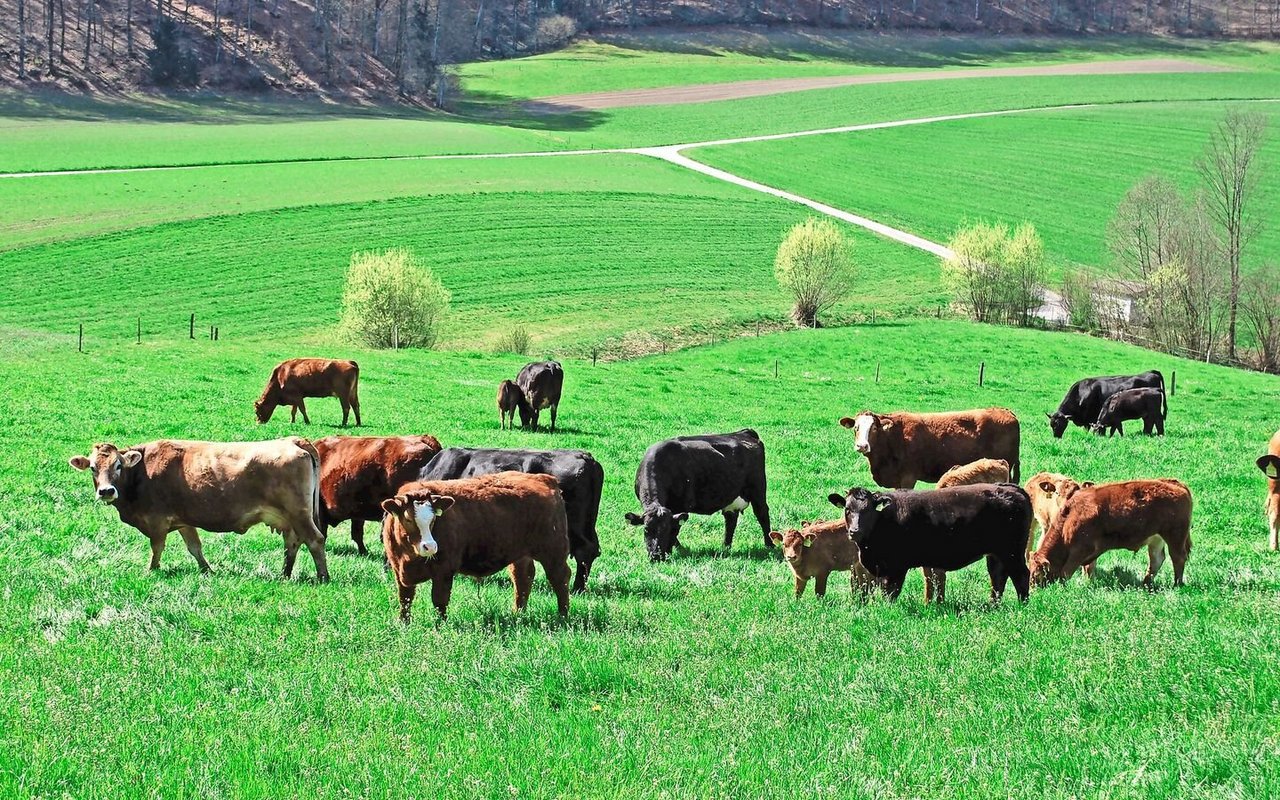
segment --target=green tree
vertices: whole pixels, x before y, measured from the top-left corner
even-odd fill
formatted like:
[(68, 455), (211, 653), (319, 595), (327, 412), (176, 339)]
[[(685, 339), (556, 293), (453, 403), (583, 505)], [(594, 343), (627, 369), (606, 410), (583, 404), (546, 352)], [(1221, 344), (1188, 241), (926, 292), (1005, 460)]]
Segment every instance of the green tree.
[(797, 325), (811, 328), (818, 325), (818, 315), (848, 295), (852, 290), (855, 277), (855, 268), (850, 253), (851, 245), (841, 230), (832, 221), (811, 218), (790, 229), (778, 249), (775, 260), (775, 275), (779, 283), (792, 297), (794, 302), (792, 316)]
[(406, 347), (431, 348), (438, 342), (442, 322), (449, 308), (450, 294), (428, 268), (409, 249), (395, 248), (387, 250), (353, 254), (346, 278), (342, 302), (340, 329), (353, 342), (374, 348)]

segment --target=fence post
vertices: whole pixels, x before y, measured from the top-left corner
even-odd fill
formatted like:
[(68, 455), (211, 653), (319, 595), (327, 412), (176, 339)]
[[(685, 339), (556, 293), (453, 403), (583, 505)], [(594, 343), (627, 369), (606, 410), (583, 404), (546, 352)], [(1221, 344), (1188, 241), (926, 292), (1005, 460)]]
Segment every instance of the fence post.
[(209, 331), (209, 340), (211, 341), (213, 340), (214, 332), (214, 326), (211, 325)]
[(985, 368), (985, 360), (980, 365), (980, 370), (978, 384), (979, 387), (982, 387), (984, 382)]
[(877, 385), (879, 380), (880, 374), (880, 362), (877, 362), (875, 376), (875, 382)]
[(1171, 373), (1170, 393), (1169, 391), (1170, 396), (1174, 396), (1176, 392), (1176, 370)]
[(193, 312), (190, 316), (189, 331), (189, 337), (194, 340), (194, 325), (195, 315)]
[(779, 372), (779, 360), (775, 358), (775, 379), (778, 378)]
[(215, 328), (214, 333), (214, 341), (218, 341), (220, 338), (220, 326)]
[(83, 323), (79, 324), (78, 346), (77, 348), (78, 352), (83, 352)]
[(593, 367), (596, 366), (599, 351), (598, 347), (592, 347), (592, 361)]
[(137, 338), (136, 343), (139, 344), (141, 343), (141, 318), (139, 315), (137, 322)]

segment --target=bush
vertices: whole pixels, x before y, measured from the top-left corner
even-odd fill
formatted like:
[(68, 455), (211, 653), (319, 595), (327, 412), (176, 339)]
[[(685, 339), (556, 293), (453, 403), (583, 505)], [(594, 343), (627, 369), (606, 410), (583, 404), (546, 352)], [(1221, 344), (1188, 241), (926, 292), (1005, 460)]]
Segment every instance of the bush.
[(450, 295), (430, 270), (407, 249), (398, 248), (353, 254), (346, 278), (342, 301), (340, 329), (351, 341), (372, 348), (407, 347), (432, 348), (438, 340), (441, 324), (449, 305)]
[(541, 18), (536, 25), (534, 38), (535, 46), (540, 49), (554, 49), (564, 46), (577, 34), (578, 29), (576, 20), (568, 16), (556, 14)]
[(177, 25), (168, 17), (161, 17), (152, 30), (153, 46), (146, 54), (151, 81), (158, 86), (170, 86), (195, 85), (198, 80), (198, 64), (194, 53), (180, 46)]
[(792, 317), (796, 324), (805, 327), (817, 327), (819, 315), (852, 292), (855, 274), (848, 241), (840, 229), (831, 221), (810, 218), (790, 229), (779, 247), (775, 260), (775, 275), (779, 283), (794, 299)]
[(516, 325), (499, 339), (495, 347), (495, 351), (501, 353), (512, 353), (520, 355), (528, 355), (531, 344), (531, 337), (527, 329), (522, 325)]
[(977, 322), (1010, 322), (1025, 326), (1029, 324), (1033, 313), (1043, 302), (1043, 284), (1046, 270), (1043, 243), (1033, 225), (1024, 222), (1011, 232), (1007, 225), (981, 222), (959, 229), (948, 244), (954, 255), (943, 263), (943, 279), (961, 305), (966, 308)]

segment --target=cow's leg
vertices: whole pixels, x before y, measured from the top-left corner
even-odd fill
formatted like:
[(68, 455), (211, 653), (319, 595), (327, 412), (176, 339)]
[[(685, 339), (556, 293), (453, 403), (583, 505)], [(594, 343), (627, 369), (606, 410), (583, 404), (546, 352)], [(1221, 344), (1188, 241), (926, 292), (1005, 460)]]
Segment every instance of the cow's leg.
[(880, 579), (880, 583), (885, 596), (891, 601), (895, 601), (900, 594), (906, 577), (906, 572), (904, 571), (892, 575), (888, 575)]
[(203, 556), (202, 551), (202, 545), (197, 530), (193, 527), (188, 526), (178, 529), (189, 552), (196, 560), (202, 572), (210, 572), (211, 568)]
[(1154, 422), (1154, 426), (1158, 435), (1163, 437), (1165, 432), (1164, 425), (1165, 419), (1161, 416), (1157, 416)]
[(533, 563), (531, 559), (525, 558), (512, 563), (508, 569), (514, 590), (514, 611), (518, 613), (524, 610), (527, 604), (531, 591), (533, 576)]
[(1175, 543), (1168, 546), (1168, 550), (1174, 573), (1174, 587), (1180, 587), (1184, 585), (1183, 577), (1185, 568), (1191, 549), (1191, 542), (1188, 529), (1174, 532), (1171, 536), (1163, 537), (1166, 543), (1171, 541)]
[(358, 395), (358, 385), (352, 387), (352, 390), (350, 396), (350, 404), (354, 413), (357, 427), (362, 427), (360, 405)]
[[(543, 569), (548, 581), (556, 595), (558, 606), (558, 612), (561, 617), (566, 617), (569, 612), (569, 584), (570, 570), (567, 559), (553, 558), (548, 561), (542, 562)], [(532, 563), (529, 570), (532, 578)]]
[(1269, 548), (1272, 552), (1280, 550), (1280, 496), (1269, 496), (1267, 501), (1266, 512), (1269, 529)]
[(1124, 436), (1123, 422), (1121, 421), (1115, 425), (1115, 429), (1118, 433), (1121, 438), (1125, 437)]
[(1001, 598), (1006, 587), (1009, 575), (1001, 558), (989, 554), (985, 559), (991, 585), (991, 594), (990, 599), (992, 603), (998, 602)]
[(575, 558), (576, 566), (572, 591), (574, 593), (584, 593), (594, 558), (582, 558)]
[(925, 603), (935, 602), (942, 603), (945, 599), (945, 593), (946, 571), (940, 569), (922, 568), (925, 584)]
[(794, 587), (795, 597), (798, 598), (802, 596), (808, 583), (808, 577), (803, 577), (798, 574), (794, 576)]
[(551, 422), (550, 429), (551, 433), (555, 432), (557, 414), (558, 408), (558, 404), (550, 407)]
[(368, 555), (368, 551), (364, 541), (364, 528), (365, 520), (359, 517), (353, 517), (351, 521), (351, 539), (356, 546), (359, 554), (363, 556)]
[(329, 576), (327, 568), (327, 559), (324, 545), (325, 541), (309, 514), (298, 523), (303, 536), (315, 564), (317, 582), (324, 583), (329, 582)]
[(402, 623), (409, 624), (411, 617), (411, 608), (416, 594), (417, 584), (407, 584), (403, 583), (397, 577), (397, 585), (400, 607), (399, 617)]
[(308, 425), (311, 424), (309, 418), (306, 408), (304, 398), (299, 398), (297, 406), (303, 417), (304, 423)]
[(731, 548), (740, 512), (731, 512), (725, 511), (723, 514), (725, 525), (725, 530), (723, 544), (725, 549)]
[(815, 576), (815, 595), (820, 598), (825, 596), (826, 592), (829, 575), (829, 572)]
[(1011, 579), (1020, 602), (1025, 602), (1029, 599), (1030, 577), (1030, 571), (1020, 553), (1004, 557), (1003, 562), (1004, 573)]
[(1147, 572), (1143, 580), (1143, 586), (1149, 590), (1154, 588), (1154, 580), (1156, 575), (1165, 561), (1167, 548), (1165, 540), (1161, 537), (1155, 536), (1147, 542), (1149, 565)]
[(290, 529), (286, 529), (281, 532), (284, 539), (285, 547), (285, 553), (283, 571), (283, 576), (286, 578), (291, 578), (297, 554), (301, 542), (294, 530)]
[(158, 570), (160, 566), (161, 558), (165, 545), (167, 537), (167, 533), (149, 533), (147, 534), (151, 547), (151, 559), (149, 565), (149, 570)]
[(343, 417), (341, 424), (343, 428), (348, 426), (349, 414), (351, 409), (349, 401), (346, 396), (340, 395), (338, 398), (340, 402)]
[(432, 578), (432, 601), (441, 621), (447, 618), (447, 608), (450, 599), (454, 576), (449, 573)]
[(760, 499), (752, 501), (752, 507), (753, 513), (763, 532), (763, 538), (766, 548), (772, 549), (775, 545), (770, 536), (771, 526), (770, 511), (764, 496), (764, 490), (760, 489), (758, 496)]
[(291, 423), (296, 423), (296, 419), (298, 410), (298, 406), (294, 403), (291, 407)]

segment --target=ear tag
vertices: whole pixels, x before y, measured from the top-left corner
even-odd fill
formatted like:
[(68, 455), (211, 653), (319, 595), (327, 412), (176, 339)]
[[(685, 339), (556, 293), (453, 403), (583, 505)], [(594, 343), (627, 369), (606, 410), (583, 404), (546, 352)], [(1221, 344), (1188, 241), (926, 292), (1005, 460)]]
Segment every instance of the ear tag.
[(1267, 477), (1274, 479), (1280, 476), (1274, 464), (1269, 463), (1265, 469), (1264, 472)]
[(813, 542), (813, 538), (805, 538), (803, 543), (803, 547), (808, 548), (812, 546)]

